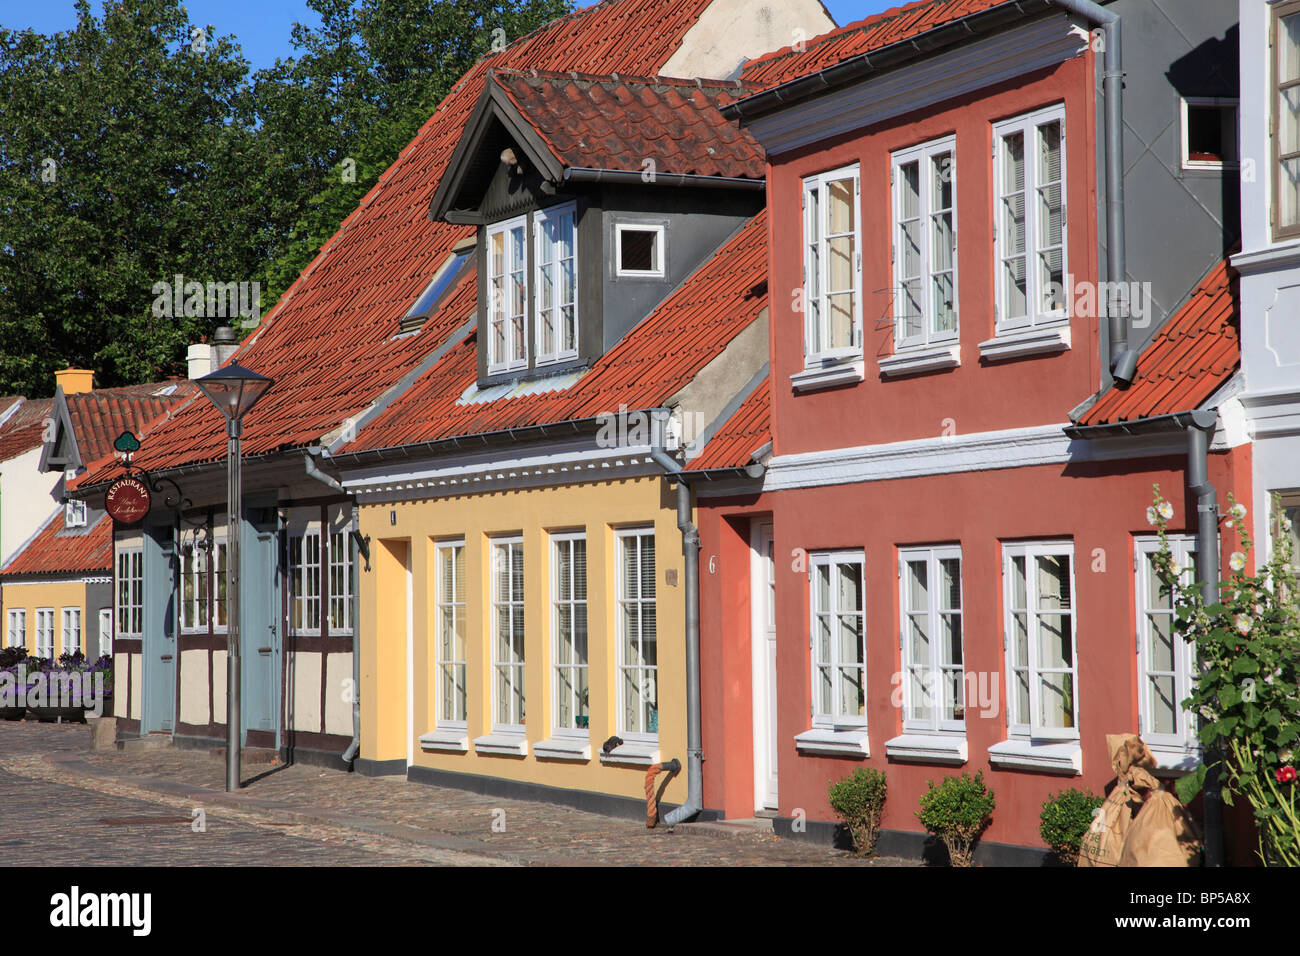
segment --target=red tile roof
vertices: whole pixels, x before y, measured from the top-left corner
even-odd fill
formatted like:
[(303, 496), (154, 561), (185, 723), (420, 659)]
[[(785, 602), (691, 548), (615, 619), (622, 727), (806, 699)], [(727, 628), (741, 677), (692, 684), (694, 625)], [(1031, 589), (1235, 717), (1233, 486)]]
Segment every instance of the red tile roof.
[(1155, 417), (1196, 409), (1235, 374), (1240, 365), (1240, 302), (1237, 273), (1224, 260), (1205, 276), (1186, 302), (1165, 325), (1139, 357), (1136, 376), (1130, 388), (1109, 390), (1075, 423), (1080, 426), (1100, 425)]
[(0, 461), (7, 460), (39, 447), (43, 444), (45, 433), (45, 422), (52, 415), (53, 399), (33, 400), (21, 399), (4, 399), (0, 404), (0, 413), (4, 412), (17, 400), (23, 403), (0, 427)]
[(494, 395), (499, 386), (476, 398), (476, 334), (468, 335), (366, 427), (339, 454), (374, 450), (518, 428), (594, 418), (619, 411), (620, 404), (633, 411), (660, 407), (690, 380), (766, 307), (766, 215), (761, 212), (715, 253), (695, 273), (586, 372), (523, 385), (520, 394)]
[[(455, 88), (236, 355), (235, 361), (276, 381), (244, 421), (244, 454), (254, 456), (312, 444), (366, 407), (442, 343), (448, 324), (430, 320), (419, 333), (394, 340), (399, 322), (459, 241), (472, 234), (473, 228), (429, 221), (428, 204), (482, 92), (487, 72), (493, 68), (572, 70), (600, 74), (657, 75), (710, 0), (607, 0), (557, 19), (476, 64)], [(204, 398), (192, 399), (149, 436), (135, 462), (149, 471), (222, 459), (225, 453), (225, 430), (218, 413)], [(82, 487), (109, 481), (119, 470), (109, 463), (83, 476)]]
[(738, 83), (696, 81), (659, 77), (597, 76), (558, 72), (493, 70), (489, 80), (499, 85), (519, 112), (545, 142), (557, 160), (565, 167), (642, 172), (645, 159), (653, 159), (656, 173), (735, 177), (759, 180), (765, 177), (764, 151), (749, 133), (722, 117), (718, 110), (747, 93)]
[(95, 390), (66, 396), (73, 430), (83, 465), (113, 454), (114, 441), (126, 430), (139, 436), (150, 423), (166, 414), (168, 410), (196, 392), (195, 386), (188, 380)]
[(686, 469), (692, 471), (745, 468), (753, 461), (753, 453), (772, 441), (770, 413), (770, 380), (765, 378), (729, 418), (714, 434), (702, 450), (687, 463)]
[(1001, 5), (1011, 0), (921, 0), (901, 7), (896, 7), (805, 41), (801, 50), (792, 45), (759, 57), (746, 64), (741, 80), (748, 84), (763, 88), (769, 88), (813, 74), (841, 62), (902, 41), (912, 39), (930, 30)]
[(112, 519), (104, 513), (92, 527), (69, 529), (64, 527), (65, 508), (60, 507), (33, 539), (0, 570), (0, 576), (37, 575), (99, 571), (110, 572), (112, 567)]

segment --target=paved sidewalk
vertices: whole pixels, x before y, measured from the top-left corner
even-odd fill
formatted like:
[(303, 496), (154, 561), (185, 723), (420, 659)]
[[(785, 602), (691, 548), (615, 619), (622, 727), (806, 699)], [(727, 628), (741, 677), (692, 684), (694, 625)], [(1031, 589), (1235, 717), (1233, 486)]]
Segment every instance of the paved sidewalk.
[(197, 806), (212, 818), (289, 832), (298, 837), (347, 842), (378, 852), (452, 865), (849, 866), (919, 865), (915, 862), (892, 858), (862, 860), (847, 853), (784, 839), (751, 828), (683, 825), (670, 832), (664, 826), (648, 831), (642, 823), (540, 803), (482, 796), (459, 790), (407, 782), (403, 777), (367, 777), (309, 766), (244, 763), (244, 789), (236, 794), (224, 793), (224, 761), (205, 752), (167, 749), (140, 751), (89, 751), (90, 729), (80, 725), (37, 724), (0, 722), (0, 768), (18, 776), (173, 807), (189, 816)]

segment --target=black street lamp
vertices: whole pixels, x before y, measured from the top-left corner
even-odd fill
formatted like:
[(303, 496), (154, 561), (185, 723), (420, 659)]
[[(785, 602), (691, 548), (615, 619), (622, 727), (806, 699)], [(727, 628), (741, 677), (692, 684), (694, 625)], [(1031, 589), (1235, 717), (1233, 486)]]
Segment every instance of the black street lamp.
[(240, 789), (241, 739), (240, 581), (240, 525), (242, 512), (241, 438), (243, 417), (273, 384), (273, 380), (234, 363), (196, 380), (195, 384), (223, 415), (227, 423), (228, 445), (228, 510), (227, 564), (228, 638), (226, 792)]

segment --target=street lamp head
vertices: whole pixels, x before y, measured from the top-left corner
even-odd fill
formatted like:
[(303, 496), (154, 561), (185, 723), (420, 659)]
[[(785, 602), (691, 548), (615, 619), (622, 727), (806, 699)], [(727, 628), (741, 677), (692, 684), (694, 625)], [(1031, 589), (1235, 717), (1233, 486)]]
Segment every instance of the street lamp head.
[(229, 423), (238, 423), (268, 389), (274, 384), (273, 380), (243, 367), (236, 363), (232, 363), (194, 381), (196, 385), (217, 408)]

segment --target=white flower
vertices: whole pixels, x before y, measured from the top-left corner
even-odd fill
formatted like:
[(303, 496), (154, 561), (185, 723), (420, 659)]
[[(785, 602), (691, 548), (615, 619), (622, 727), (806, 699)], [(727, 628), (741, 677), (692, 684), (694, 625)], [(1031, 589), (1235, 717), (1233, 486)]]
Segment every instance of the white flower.
[(1225, 522), (1225, 529), (1232, 529), (1234, 526), (1234, 521), (1230, 519)]
[(1237, 615), (1235, 619), (1235, 625), (1238, 631), (1244, 635), (1248, 635), (1255, 622), (1247, 615), (1243, 613)]
[(1233, 572), (1239, 572), (1244, 568), (1246, 559), (1244, 553), (1240, 552), (1234, 552), (1230, 555), (1229, 566)]
[(1229, 509), (1229, 513), (1235, 518), (1239, 520), (1245, 518), (1247, 514), (1247, 509), (1242, 503), (1236, 503)]
[(1161, 517), (1167, 520), (1171, 520), (1174, 515), (1174, 509), (1171, 503), (1167, 501), (1162, 501), (1158, 507), (1158, 511)]
[(1264, 613), (1264, 607), (1260, 604), (1254, 604), (1254, 610), (1257, 617), (1262, 617)]
[(1149, 524), (1155, 526), (1158, 521), (1158, 513), (1155, 507), (1148, 507), (1146, 511), (1146, 517)]
[(1293, 753), (1289, 748), (1280, 752), (1278, 756), (1280, 761), (1283, 763), (1290, 763), (1293, 757)]
[(1215, 716), (1212, 710), (1208, 706), (1202, 705), (1199, 711), (1201, 716), (1205, 719), (1209, 721), (1215, 720)]
[(1264, 677), (1264, 682), (1269, 685), (1273, 684), (1275, 679), (1273, 674), (1269, 674)]
[(1288, 518), (1284, 518), (1282, 524), (1284, 530), (1289, 532), (1292, 528), (1292, 521)]

